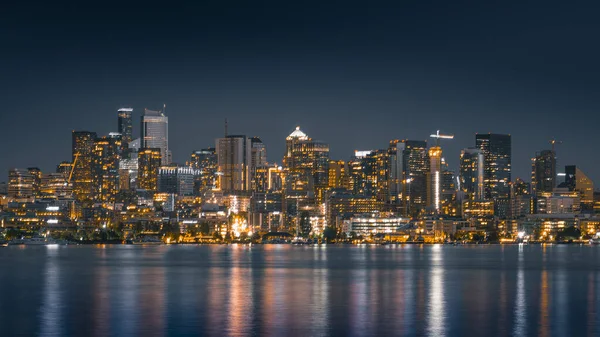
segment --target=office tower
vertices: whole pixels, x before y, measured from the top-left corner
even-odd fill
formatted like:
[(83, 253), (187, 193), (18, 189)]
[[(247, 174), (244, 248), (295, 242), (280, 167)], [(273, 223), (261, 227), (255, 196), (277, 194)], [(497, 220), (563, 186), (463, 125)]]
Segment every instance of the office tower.
[(511, 170), (511, 135), (499, 134), (493, 134), (476, 134), (476, 147), (480, 149), (484, 156), (484, 199), (508, 198), (510, 194)]
[(483, 199), (484, 191), (484, 157), (482, 151), (476, 148), (468, 148), (461, 150), (460, 161), (460, 169), (459, 174), (460, 190), (467, 194), (470, 199), (479, 200)]
[(349, 189), (349, 184), (348, 165), (345, 161), (341, 160), (330, 160), (328, 170), (328, 189)]
[(34, 196), (34, 191), (35, 177), (31, 174), (29, 170), (25, 169), (14, 168), (9, 170), (8, 179), (8, 196), (16, 198), (30, 198)]
[(161, 165), (161, 149), (145, 148), (141, 148), (138, 154), (138, 169), (137, 188), (155, 192), (158, 190), (158, 171)]
[(34, 179), (32, 189), (33, 187), (33, 196), (35, 197), (39, 197), (40, 195), (40, 189), (42, 177), (42, 172), (39, 168), (35, 167), (29, 167), (31, 168), (27, 168), (27, 169)]
[(593, 182), (580, 168), (575, 165), (566, 165), (565, 168), (565, 184), (569, 191), (576, 191), (580, 194), (581, 203), (588, 207), (593, 205), (594, 201), (594, 186)]
[(296, 128), (286, 139), (286, 152), (283, 160), (286, 173), (286, 190), (288, 195), (294, 195), (297, 197), (315, 197), (317, 201), (322, 201), (328, 186), (329, 145), (325, 143), (313, 140), (300, 130), (300, 126)]
[(390, 169), (388, 151), (386, 150), (374, 150), (366, 152), (362, 156), (361, 151), (356, 151), (360, 154), (355, 156), (355, 160), (360, 160), (360, 168), (361, 166), (360, 179), (360, 192), (363, 194), (371, 196), (375, 196), (377, 200), (388, 204), (390, 200), (390, 190), (389, 186), (390, 178)]
[(134, 189), (137, 185), (138, 167), (138, 159), (136, 153), (136, 158), (122, 159), (119, 162), (119, 190), (130, 190)]
[(545, 192), (552, 192), (556, 185), (556, 157), (554, 151), (550, 150), (544, 150), (536, 154), (536, 155), (532, 160), (532, 179), (531, 177), (533, 192), (534, 195)]
[(164, 113), (164, 107), (162, 111), (156, 111), (145, 109), (144, 113), (141, 117), (141, 148), (158, 148), (161, 152), (161, 165), (168, 165), (170, 162), (170, 154), (168, 146), (168, 118)]
[(401, 163), (398, 163), (402, 168), (403, 195), (405, 195), (405, 206), (408, 214), (412, 214), (425, 207), (427, 199), (427, 175), (430, 169), (429, 159), (427, 149), (427, 141), (405, 140), (400, 144), (400, 149), (402, 153)]
[(127, 153), (129, 149), (129, 145), (132, 141), (133, 137), (132, 114), (133, 110), (132, 108), (120, 108), (118, 111), (118, 131), (122, 136), (122, 158), (128, 158)]
[(513, 189), (515, 197), (516, 196), (531, 195), (531, 184), (527, 182), (526, 182), (520, 178), (518, 178), (514, 181), (513, 185)]
[(115, 197), (119, 190), (119, 165), (122, 146), (121, 134), (117, 133), (111, 133), (107, 136), (97, 138), (94, 142), (92, 166), (93, 170), (93, 176), (94, 200), (102, 202), (115, 202)]
[(266, 147), (260, 138), (256, 137), (250, 138), (251, 146), (251, 161), (250, 166), (252, 171), (251, 174), (252, 178), (251, 187), (252, 191), (257, 192), (262, 192), (266, 191), (266, 188), (268, 179), (268, 175), (267, 156)]
[(69, 197), (72, 193), (72, 189), (70, 185), (66, 183), (66, 179), (64, 173), (50, 173), (48, 174), (43, 174), (42, 176), (40, 188), (40, 193), (42, 197), (50, 196), (55, 197)]
[(194, 195), (194, 183), (195, 177), (199, 171), (191, 167), (171, 166), (163, 166), (159, 168), (158, 177), (158, 191), (162, 193), (169, 193), (181, 196), (189, 196)]
[(259, 137), (250, 137), (251, 147), (251, 167), (265, 166), (267, 163), (267, 156), (266, 147), (262, 141)]
[(252, 151), (250, 138), (243, 135), (230, 135), (223, 138), (216, 139), (216, 150), (218, 163), (219, 179), (219, 184), (221, 191), (229, 193), (245, 191), (251, 191), (251, 186), (252, 176), (251, 157)]
[(197, 175), (196, 190), (199, 191), (211, 190), (216, 188), (217, 181), (218, 161), (215, 148), (206, 148), (201, 150), (195, 151), (191, 154), (190, 161), (186, 164), (200, 171), (198, 177)]
[(441, 173), (442, 165), (442, 150), (440, 146), (435, 146), (430, 148), (428, 152), (430, 165), (430, 169), (427, 176), (427, 207), (432, 211), (436, 213), (440, 211), (441, 202), (442, 182), (442, 171)]
[(86, 200), (91, 201), (93, 198), (94, 185), (93, 187), (93, 165), (92, 167), (93, 158), (94, 142), (97, 137), (95, 132), (81, 131), (72, 131), (72, 158), (73, 172), (71, 180), (73, 187), (73, 191), (74, 197), (77, 201), (81, 202)]

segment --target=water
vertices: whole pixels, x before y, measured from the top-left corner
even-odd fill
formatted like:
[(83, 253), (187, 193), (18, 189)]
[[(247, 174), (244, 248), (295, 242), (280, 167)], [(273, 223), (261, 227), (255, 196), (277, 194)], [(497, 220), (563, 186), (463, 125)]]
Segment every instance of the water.
[(347, 335), (524, 336), (600, 336), (600, 247), (584, 246), (368, 246), (292, 246), (286, 245), (232, 246), (106, 246), (18, 247), (0, 248), (0, 336), (134, 336), (231, 335), (280, 336)]

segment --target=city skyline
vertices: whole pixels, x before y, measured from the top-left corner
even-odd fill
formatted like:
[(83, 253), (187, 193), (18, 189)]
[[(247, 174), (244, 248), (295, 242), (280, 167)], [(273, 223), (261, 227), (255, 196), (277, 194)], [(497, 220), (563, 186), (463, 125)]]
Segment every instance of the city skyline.
[[(375, 149), (395, 138), (424, 140), (438, 128), (457, 136), (443, 148), (451, 167), (456, 168), (461, 148), (474, 146), (473, 133), (511, 134), (513, 138), (513, 176), (529, 180), (530, 160), (537, 152), (548, 148), (550, 138), (564, 141), (557, 147), (558, 165), (577, 164), (596, 181), (600, 181), (600, 157), (586, 155), (582, 149), (593, 147), (600, 104), (596, 93), (600, 91), (600, 47), (593, 43), (600, 24), (594, 15), (599, 4), (582, 4), (546, 1), (542, 3), (460, 4), (391, 3), (368, 6), (350, 2), (341, 7), (331, 3), (286, 5), (279, 3), (225, 5), (221, 3), (197, 4), (182, 8), (122, 5), (117, 12), (107, 7), (61, 9), (48, 3), (29, 8), (17, 3), (9, 4), (3, 26), (8, 33), (0, 36), (6, 51), (0, 56), (4, 69), (0, 84), (3, 94), (1, 120), (6, 127), (0, 135), (0, 170), (37, 165), (48, 171), (57, 161), (69, 159), (70, 130), (88, 130), (103, 134), (116, 130), (114, 111), (124, 105), (135, 108), (135, 122), (143, 108), (158, 110), (166, 103), (170, 120), (170, 143), (175, 161), (183, 162), (192, 151), (207, 146), (222, 135), (223, 118), (229, 118), (231, 132), (261, 137), (274, 158), (282, 158), (285, 145), (280, 142), (298, 124), (316, 139), (330, 143), (332, 158), (346, 159), (355, 149)], [(105, 26), (106, 18), (118, 13), (123, 18), (118, 25)]]

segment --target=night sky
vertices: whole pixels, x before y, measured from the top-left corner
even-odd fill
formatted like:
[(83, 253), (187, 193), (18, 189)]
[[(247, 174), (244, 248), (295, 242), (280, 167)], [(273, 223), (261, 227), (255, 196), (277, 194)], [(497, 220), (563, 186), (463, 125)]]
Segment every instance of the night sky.
[(456, 170), (461, 147), (475, 146), (475, 133), (510, 133), (513, 137), (513, 177), (530, 178), (530, 159), (536, 151), (549, 148), (548, 139), (556, 138), (565, 142), (558, 146), (559, 172), (565, 164), (576, 164), (600, 184), (600, 158), (598, 154), (600, 109), (600, 8), (599, 2), (553, 1), (528, 2), (450, 1), (337, 2), (279, 1), (267, 2), (197, 1), (202, 4), (187, 6), (165, 1), (162, 5), (95, 2), (93, 7), (25, 2), (0, 6), (0, 144), (0, 181), (5, 181), (8, 168), (36, 166), (51, 172), (60, 161), (71, 159), (71, 130), (88, 130), (104, 134), (117, 129), (116, 109), (125, 104), (134, 107), (134, 133), (139, 135), (139, 116), (144, 107), (159, 109), (165, 102), (169, 119), (170, 145), (174, 161), (183, 163), (193, 150), (215, 145), (214, 139), (223, 135), (223, 118), (228, 117), (230, 133), (261, 137), (267, 146), (269, 161), (280, 163), (287, 136), (298, 123), (309, 136), (329, 143), (333, 159), (349, 159), (355, 149), (385, 148), (391, 138), (427, 139), (436, 129), (455, 134), (455, 139), (442, 144), (447, 162)]

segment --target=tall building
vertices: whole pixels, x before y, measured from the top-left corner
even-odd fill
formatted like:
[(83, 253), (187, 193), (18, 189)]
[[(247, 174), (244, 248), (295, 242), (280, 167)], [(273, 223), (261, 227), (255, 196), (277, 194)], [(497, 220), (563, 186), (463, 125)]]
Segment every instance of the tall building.
[(442, 151), (441, 147), (437, 146), (432, 146), (428, 152), (430, 165), (430, 169), (427, 178), (427, 207), (432, 211), (436, 213), (440, 211), (442, 191)]
[(156, 192), (158, 189), (158, 172), (161, 165), (161, 149), (145, 148), (141, 148), (138, 154), (138, 175), (137, 182), (138, 188)]
[(93, 169), (93, 177), (94, 199), (101, 202), (115, 202), (115, 197), (119, 190), (119, 171), (120, 155), (122, 147), (121, 134), (117, 133), (112, 133), (107, 136), (97, 138), (94, 143), (92, 167)]
[(162, 193), (169, 193), (181, 196), (189, 196), (194, 195), (194, 185), (195, 177), (199, 171), (191, 167), (164, 166), (159, 168), (158, 179), (158, 191)]
[(356, 151), (354, 160), (360, 162), (360, 169), (357, 168), (353, 171), (354, 175), (355, 185), (359, 187), (358, 193), (370, 196), (375, 196), (377, 200), (386, 203), (390, 203), (390, 157), (387, 150), (374, 150), (370, 151)]
[(29, 173), (33, 176), (33, 196), (35, 197), (39, 197), (40, 195), (40, 191), (42, 176), (42, 172), (39, 168), (35, 167), (30, 167), (26, 169), (30, 172)]
[(480, 149), (484, 156), (484, 199), (509, 198), (510, 194), (511, 170), (511, 135), (488, 133), (490, 134), (476, 134), (476, 147)]
[(71, 181), (73, 186), (73, 190), (74, 198), (80, 202), (87, 200), (92, 200), (94, 188), (93, 183), (93, 159), (94, 143), (97, 137), (96, 132), (80, 131), (72, 131), (72, 158), (73, 172)]
[(407, 213), (412, 214), (425, 207), (427, 200), (427, 175), (430, 170), (429, 158), (427, 150), (427, 142), (415, 140), (403, 140), (400, 149), (402, 153), (401, 157), (401, 161), (398, 165), (402, 167), (402, 174), (403, 192)]
[(484, 190), (484, 157), (482, 151), (476, 148), (466, 148), (461, 151), (460, 160), (459, 180), (460, 184), (460, 190), (467, 194), (470, 199), (479, 200), (483, 200)]
[(251, 147), (251, 166), (254, 167), (263, 166), (267, 165), (267, 153), (265, 145), (259, 137), (250, 137)]
[(349, 178), (348, 165), (345, 161), (341, 160), (330, 160), (328, 170), (328, 185), (329, 189), (349, 189)]
[(313, 140), (300, 130), (300, 126), (296, 128), (286, 139), (286, 152), (283, 161), (286, 172), (286, 191), (288, 196), (294, 195), (300, 197), (316, 198), (317, 201), (322, 201), (324, 197), (324, 193), (328, 187), (329, 169), (328, 171), (329, 159), (329, 145), (325, 143)]
[(545, 192), (552, 192), (556, 185), (556, 157), (554, 151), (550, 150), (544, 150), (536, 154), (536, 155), (532, 160), (532, 179), (531, 177), (533, 192), (534, 195)]
[(9, 170), (8, 181), (8, 196), (18, 198), (29, 198), (34, 197), (34, 191), (35, 177), (31, 174), (29, 170), (25, 169), (14, 168)]
[[(125, 154), (129, 151), (129, 145), (133, 139), (133, 133), (132, 116), (133, 108), (119, 108), (118, 111), (118, 131), (122, 136), (122, 153)], [(122, 156), (126, 158), (126, 155)]]
[(228, 135), (227, 137), (216, 139), (216, 151), (218, 163), (219, 179), (219, 186), (221, 191), (230, 193), (234, 192), (251, 191), (252, 171), (251, 161), (252, 156), (251, 139), (243, 135)]
[(144, 113), (141, 117), (141, 148), (158, 148), (161, 152), (161, 165), (168, 165), (170, 162), (170, 154), (168, 144), (168, 117), (164, 114), (164, 107), (162, 111), (156, 111), (145, 109)]
[(43, 174), (41, 180), (40, 193), (42, 196), (65, 197), (70, 196), (72, 192), (72, 189), (70, 185), (66, 183), (66, 179), (64, 174), (60, 173), (51, 173), (47, 174)]
[(190, 161), (186, 164), (195, 169), (199, 170), (199, 174), (196, 179), (196, 190), (198, 191), (211, 190), (216, 188), (217, 182), (218, 160), (215, 148), (206, 148), (201, 150), (195, 151), (191, 154)]
[(580, 196), (581, 203), (587, 206), (592, 206), (594, 202), (594, 185), (592, 180), (578, 167), (574, 165), (566, 165), (565, 168), (565, 184), (569, 191), (577, 191)]

